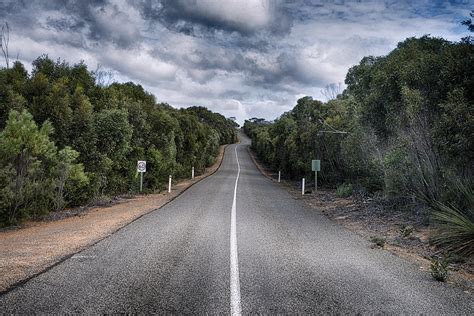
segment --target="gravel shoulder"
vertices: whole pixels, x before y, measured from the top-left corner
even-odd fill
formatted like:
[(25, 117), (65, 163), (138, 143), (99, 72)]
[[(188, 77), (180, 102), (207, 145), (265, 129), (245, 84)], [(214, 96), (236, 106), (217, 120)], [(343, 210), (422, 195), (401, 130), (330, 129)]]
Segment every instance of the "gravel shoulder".
[(222, 162), (226, 146), (221, 146), (220, 151), (215, 163), (204, 171), (203, 175), (196, 176), (194, 180), (184, 180), (174, 184), (171, 193), (165, 192), (146, 195), (135, 196), (128, 199), (117, 199), (112, 205), (104, 207), (94, 207), (75, 211), (67, 210), (58, 213), (44, 221), (33, 221), (27, 222), (19, 228), (7, 230), (0, 232), (0, 294), (26, 281), (80, 251), (107, 237), (128, 224), (148, 213), (160, 208), (171, 201), (185, 191), (189, 187), (212, 174), (218, 170)]
[[(301, 188), (297, 182), (284, 180), (282, 175), (281, 185), (296, 199), (302, 200), (310, 207), (319, 210), (330, 219), (370, 241), (372, 237), (385, 238), (383, 249), (392, 253), (418, 266), (420, 270), (429, 273), (430, 269), (430, 257), (438, 253), (437, 249), (429, 244), (429, 236), (433, 233), (433, 229), (423, 224), (418, 220), (403, 212), (392, 209), (381, 201), (371, 198), (350, 197), (344, 198), (337, 198), (334, 190), (322, 189), (315, 193), (301, 195)], [(447, 283), (461, 288), (468, 293), (474, 293), (474, 257), (469, 260), (459, 261), (450, 264), (451, 271)], [(249, 150), (252, 159), (261, 173), (276, 183), (278, 175), (268, 168), (256, 158), (253, 152)], [(409, 226), (412, 231), (408, 236), (404, 236), (402, 229)]]

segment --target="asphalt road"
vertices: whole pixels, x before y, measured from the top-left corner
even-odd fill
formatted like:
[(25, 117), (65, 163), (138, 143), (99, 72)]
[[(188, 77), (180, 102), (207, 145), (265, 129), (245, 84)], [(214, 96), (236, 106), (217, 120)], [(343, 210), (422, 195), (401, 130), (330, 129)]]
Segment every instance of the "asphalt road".
[(418, 267), (382, 250), (371, 249), (369, 243), (326, 218), (317, 211), (307, 208), (301, 201), (293, 199), (286, 191), (260, 174), (249, 157), (247, 150), (248, 139), (243, 138), (241, 144), (227, 147), (222, 167), (213, 175), (193, 186), (172, 202), (130, 224), (109, 237), (0, 297), (0, 313), (165, 313), (293, 313), (316, 314), (339, 313), (443, 314), (464, 315), (474, 314), (474, 304), (471, 295), (451, 286), (434, 281), (428, 273), (419, 271)]

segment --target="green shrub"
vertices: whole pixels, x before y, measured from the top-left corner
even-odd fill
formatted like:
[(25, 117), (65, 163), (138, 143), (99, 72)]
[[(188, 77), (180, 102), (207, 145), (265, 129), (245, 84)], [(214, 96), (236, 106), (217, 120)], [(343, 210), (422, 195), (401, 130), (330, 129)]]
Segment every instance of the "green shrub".
[(373, 235), (370, 239), (371, 242), (378, 247), (379, 247), (383, 248), (385, 244), (386, 240), (384, 237), (374, 236)]
[(414, 227), (410, 225), (405, 225), (401, 227), (400, 232), (402, 237), (407, 238), (413, 233)]
[(467, 210), (464, 212), (452, 205), (436, 202), (436, 210), (432, 217), (438, 227), (437, 234), (432, 239), (433, 243), (449, 251), (470, 257), (470, 256), (474, 255), (474, 227), (473, 214), (472, 210)]
[(433, 209), (432, 221), (436, 225), (437, 229), (431, 240), (436, 245), (442, 248), (446, 251), (469, 257), (474, 255), (474, 215), (473, 211), (474, 201), (474, 194), (471, 185), (458, 181), (451, 184), (457, 188), (464, 201), (463, 202), (464, 209), (450, 202), (443, 202), (429, 198), (421, 194), (421, 198)]
[(446, 281), (447, 277), (448, 277), (449, 265), (448, 261), (444, 258), (440, 257), (432, 257), (431, 260), (430, 268), (430, 272), (433, 278), (438, 281), (442, 282)]
[(54, 192), (54, 175), (52, 171), (56, 162), (57, 148), (49, 137), (53, 131), (50, 123), (46, 122), (39, 128), (28, 111), (19, 112), (12, 110), (6, 122), (5, 128), (0, 134), (0, 180), (5, 185), (0, 193), (0, 207), (0, 221), (7, 224), (14, 224), (23, 218), (40, 215), (47, 211), (52, 204)]
[(348, 183), (350, 184), (343, 184), (337, 187), (336, 194), (336, 196), (341, 198), (351, 196), (353, 192), (353, 188), (352, 184)]

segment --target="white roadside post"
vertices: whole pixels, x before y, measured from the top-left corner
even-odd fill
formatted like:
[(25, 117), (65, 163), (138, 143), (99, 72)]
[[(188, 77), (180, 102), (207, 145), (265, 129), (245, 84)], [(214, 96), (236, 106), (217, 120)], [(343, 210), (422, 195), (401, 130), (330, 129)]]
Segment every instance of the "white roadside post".
[(137, 172), (141, 173), (140, 174), (140, 192), (142, 192), (143, 186), (143, 173), (147, 172), (146, 171), (146, 161), (137, 161)]
[(281, 178), (281, 171), (279, 171), (278, 174), (278, 181), (280, 184)]
[(172, 177), (173, 176), (169, 175), (169, 179), (168, 192), (169, 194), (171, 191)]
[(302, 178), (302, 195), (304, 195), (305, 191), (305, 178)]
[(192, 179), (194, 179), (194, 165), (192, 168)]

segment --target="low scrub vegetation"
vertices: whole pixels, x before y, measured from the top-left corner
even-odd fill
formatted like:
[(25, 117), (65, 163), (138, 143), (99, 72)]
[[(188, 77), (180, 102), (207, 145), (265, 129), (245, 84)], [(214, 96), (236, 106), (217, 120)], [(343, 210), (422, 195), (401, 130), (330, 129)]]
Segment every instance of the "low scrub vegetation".
[(372, 236), (370, 239), (370, 240), (375, 246), (383, 248), (385, 244), (386, 240), (384, 237), (376, 236)]
[(444, 257), (440, 257), (436, 256), (431, 258), (430, 268), (430, 272), (433, 278), (438, 281), (443, 282), (445, 282), (448, 276), (449, 270), (449, 263)]
[(344, 198), (342, 197), (347, 197), (351, 196), (353, 192), (353, 188), (352, 184), (343, 184), (339, 186), (338, 185), (336, 192), (336, 196), (339, 197)]
[(460, 180), (453, 185), (461, 196), (461, 202), (456, 204), (448, 202), (443, 202), (436, 200), (427, 200), (434, 211), (432, 219), (437, 229), (432, 237), (432, 242), (447, 251), (459, 255), (470, 257), (474, 255), (474, 213), (473, 209), (474, 203), (474, 195), (472, 189), (464, 184)]
[(403, 238), (408, 238), (413, 234), (414, 228), (412, 225), (405, 225), (400, 229), (400, 233)]
[(134, 83), (114, 83), (108, 86), (98, 85), (97, 74), (89, 71), (84, 63), (71, 66), (62, 60), (54, 61), (44, 55), (34, 60), (32, 72), (28, 73), (19, 61), (10, 68), (0, 69), (0, 226), (15, 224), (23, 219), (33, 217), (66, 207), (80, 205), (101, 197), (136, 192), (138, 187), (137, 160), (147, 160), (147, 171), (144, 178), (144, 186), (147, 191), (159, 190), (164, 186), (170, 174), (175, 178), (188, 176), (192, 166), (198, 173), (214, 162), (220, 144), (236, 142), (236, 123), (199, 106), (177, 110), (166, 104), (156, 102), (155, 97)]

